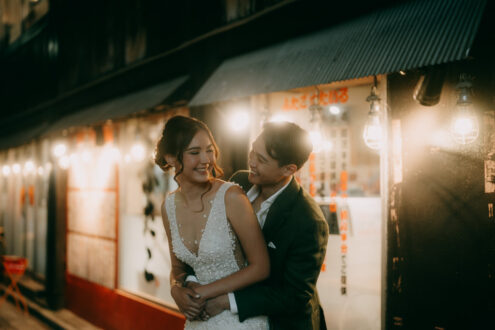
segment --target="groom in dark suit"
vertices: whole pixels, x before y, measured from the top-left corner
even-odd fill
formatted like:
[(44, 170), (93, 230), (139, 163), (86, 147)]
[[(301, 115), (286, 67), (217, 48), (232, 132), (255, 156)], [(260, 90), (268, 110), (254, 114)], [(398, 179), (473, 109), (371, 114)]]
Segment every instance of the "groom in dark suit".
[(294, 178), (294, 173), (302, 167), (310, 155), (312, 148), (308, 133), (294, 123), (266, 123), (259, 137), (253, 143), (249, 156), (250, 171), (237, 172), (230, 180), (241, 185), (252, 204), (263, 232), (270, 258), (271, 274), (269, 278), (262, 282), (220, 297), (207, 301), (205, 310), (210, 317), (226, 309), (238, 314), (241, 322), (248, 318), (261, 315), (269, 315), (270, 329), (327, 329), (316, 289), (316, 284), (325, 255), (328, 237), (328, 227), (319, 207)]

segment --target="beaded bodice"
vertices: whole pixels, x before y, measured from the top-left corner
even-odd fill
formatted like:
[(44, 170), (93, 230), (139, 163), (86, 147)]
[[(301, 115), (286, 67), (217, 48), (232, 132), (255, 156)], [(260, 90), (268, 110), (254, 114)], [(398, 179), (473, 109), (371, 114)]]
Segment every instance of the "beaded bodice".
[(181, 237), (176, 217), (175, 194), (169, 194), (166, 199), (166, 207), (171, 233), (173, 251), (178, 259), (192, 267), (198, 279), (201, 284), (207, 284), (227, 276), (239, 270), (238, 263), (235, 256), (236, 239), (226, 215), (225, 202), (225, 192), (234, 184), (226, 182), (222, 184), (216, 193), (212, 203), (211, 209), (204, 228), (199, 244), (197, 255), (190, 251), (184, 243), (184, 238)]

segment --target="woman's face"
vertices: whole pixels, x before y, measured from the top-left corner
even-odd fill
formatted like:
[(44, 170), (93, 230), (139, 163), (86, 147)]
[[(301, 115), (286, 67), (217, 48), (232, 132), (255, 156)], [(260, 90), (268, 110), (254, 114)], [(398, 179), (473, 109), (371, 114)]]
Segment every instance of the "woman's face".
[(209, 137), (208, 133), (200, 129), (195, 135), (188, 146), (186, 148), (183, 153), (183, 170), (179, 177), (194, 182), (206, 182), (212, 178), (212, 170), (216, 161), (214, 148), (212, 142)]

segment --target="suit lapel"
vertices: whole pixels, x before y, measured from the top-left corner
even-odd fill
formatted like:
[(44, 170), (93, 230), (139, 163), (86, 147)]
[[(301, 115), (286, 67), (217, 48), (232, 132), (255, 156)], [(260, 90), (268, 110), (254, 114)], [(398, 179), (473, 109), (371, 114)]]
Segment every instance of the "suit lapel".
[(263, 233), (266, 239), (268, 237), (281, 226), (290, 213), (295, 200), (299, 193), (300, 187), (294, 177), (293, 177), (291, 181), (285, 190), (276, 198), (274, 202), (271, 206), (267, 215), (263, 229)]

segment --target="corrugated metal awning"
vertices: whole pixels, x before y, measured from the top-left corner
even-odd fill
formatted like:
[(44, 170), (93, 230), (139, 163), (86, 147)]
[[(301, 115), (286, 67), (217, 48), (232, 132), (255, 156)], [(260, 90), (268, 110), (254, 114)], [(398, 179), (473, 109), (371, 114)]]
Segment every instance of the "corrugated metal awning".
[(133, 93), (106, 101), (70, 114), (65, 116), (51, 124), (43, 123), (31, 129), (25, 129), (14, 135), (5, 137), (0, 140), (0, 149), (4, 149), (17, 146), (28, 142), (49, 133), (72, 127), (96, 124), (110, 119), (114, 120), (123, 118), (139, 111), (151, 108), (161, 103), (168, 97), (187, 80), (186, 75), (178, 78), (158, 84), (152, 86)]
[(243, 97), (251, 95), (286, 90), (301, 87), (394, 72), (450, 62), (465, 59), (468, 55), (477, 32), (486, 3), (486, 0), (422, 0), (404, 3), (394, 7), (382, 10), (310, 35), (295, 39), (267, 48), (224, 61), (188, 104), (194, 106)]
[(140, 111), (146, 109), (154, 107), (162, 102), (188, 79), (184, 76), (176, 79), (155, 85), (137, 92), (131, 93), (121, 97), (109, 100), (64, 117), (50, 126), (49, 131), (55, 131), (75, 126), (81, 126), (94, 124), (103, 122), (109, 119), (119, 119)]

